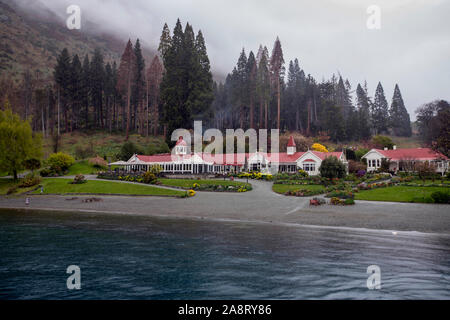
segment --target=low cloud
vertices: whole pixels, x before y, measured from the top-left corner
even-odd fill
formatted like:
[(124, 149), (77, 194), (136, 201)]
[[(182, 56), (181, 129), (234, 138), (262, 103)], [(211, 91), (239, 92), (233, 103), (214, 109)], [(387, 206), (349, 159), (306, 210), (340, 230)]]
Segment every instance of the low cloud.
[[(391, 98), (395, 83), (399, 84), (407, 108), (413, 118), (415, 109), (422, 104), (438, 98), (450, 100), (450, 78), (447, 73), (450, 68), (450, 23), (446, 16), (450, 10), (450, 1), (438, 0), (378, 0), (376, 4), (381, 7), (381, 30), (367, 30), (367, 6), (374, 4), (372, 0), (324, 0), (318, 1), (296, 0), (151, 0), (122, 1), (118, 0), (73, 0), (69, 1), (39, 0), (61, 17), (65, 17), (65, 9), (70, 3), (79, 5), (85, 18), (96, 23), (99, 29), (115, 33), (125, 38), (140, 38), (145, 45), (151, 48), (157, 47), (163, 24), (167, 22), (172, 30), (177, 18), (192, 24), (195, 30), (201, 29), (205, 36), (212, 67), (215, 74), (225, 75), (233, 69), (241, 49), (257, 51), (259, 44), (267, 45), (270, 51), (277, 35), (281, 38), (286, 64), (292, 59), (298, 58), (303, 69), (320, 81), (338, 72), (349, 79), (355, 90), (357, 83), (367, 80), (370, 92), (373, 96), (378, 81), (382, 82), (389, 102)], [(29, 6), (37, 1), (15, 0)]]

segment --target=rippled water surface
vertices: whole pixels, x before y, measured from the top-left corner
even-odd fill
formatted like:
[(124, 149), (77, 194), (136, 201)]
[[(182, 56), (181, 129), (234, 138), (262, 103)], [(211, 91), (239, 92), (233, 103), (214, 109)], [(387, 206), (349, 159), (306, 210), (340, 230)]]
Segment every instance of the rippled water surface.
[[(444, 235), (400, 232), (396, 235), (386, 231), (379, 231), (270, 225), (245, 223), (160, 219), (146, 217), (58, 213), (0, 213), (0, 299), (450, 299), (450, 236)], [(81, 269), (81, 290), (69, 291), (66, 286), (66, 267), (77, 264)], [(381, 268), (382, 290), (367, 290), (367, 266), (376, 264)]]

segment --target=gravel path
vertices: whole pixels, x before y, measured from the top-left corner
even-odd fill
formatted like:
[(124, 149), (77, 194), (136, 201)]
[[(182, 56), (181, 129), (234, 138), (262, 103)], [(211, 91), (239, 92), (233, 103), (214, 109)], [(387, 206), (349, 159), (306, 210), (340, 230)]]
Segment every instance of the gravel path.
[(419, 204), (361, 201), (356, 201), (356, 205), (347, 207), (325, 205), (318, 207), (309, 207), (309, 198), (289, 197), (277, 194), (271, 190), (272, 182), (250, 180), (254, 190), (244, 193), (230, 193), (198, 192), (195, 197), (183, 199), (154, 197), (108, 196), (95, 196), (103, 200), (99, 202), (86, 203), (82, 200), (90, 197), (79, 196), (74, 200), (68, 200), (73, 196), (31, 196), (31, 202), (29, 206), (25, 205), (24, 197), (0, 197), (0, 208), (22, 208), (48, 210), (94, 212), (102, 212), (122, 214), (138, 214), (169, 217), (180, 217), (200, 219), (234, 220), (273, 223), (283, 223), (357, 228), (444, 233), (450, 234), (450, 205)]

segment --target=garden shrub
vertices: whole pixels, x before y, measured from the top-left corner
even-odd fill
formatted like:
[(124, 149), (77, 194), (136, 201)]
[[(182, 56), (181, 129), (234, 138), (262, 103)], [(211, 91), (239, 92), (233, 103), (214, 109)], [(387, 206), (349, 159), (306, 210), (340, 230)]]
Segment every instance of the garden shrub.
[(331, 156), (322, 161), (322, 163), (319, 169), (321, 176), (322, 177), (330, 179), (340, 178), (344, 178), (346, 174), (346, 170), (345, 166), (340, 160), (333, 156)]
[(322, 152), (328, 153), (328, 151), (326, 147), (321, 144), (318, 143), (314, 143), (311, 148), (312, 150)]
[(149, 184), (155, 184), (157, 182), (157, 178), (155, 174), (149, 171), (148, 171), (144, 173), (142, 177), (144, 183)]
[(102, 158), (98, 156), (97, 157), (89, 159), (88, 163), (94, 167), (94, 168), (101, 169), (105, 169), (107, 167), (108, 163)]
[(74, 184), (82, 184), (87, 182), (84, 176), (85, 175), (79, 174), (77, 175), (76, 175), (74, 179), (71, 183)]
[(434, 191), (430, 196), (436, 204), (437, 203), (446, 204), (450, 204), (450, 193), (445, 192), (441, 191)]
[(18, 186), (20, 188), (26, 188), (31, 187), (37, 185), (41, 183), (41, 177), (38, 176), (31, 173), (24, 178)]
[(47, 159), (47, 163), (49, 166), (51, 171), (58, 172), (56, 173), (61, 173), (65, 171), (71, 166), (73, 165), (75, 161), (74, 158), (67, 154), (60, 152), (50, 155), (51, 156)]

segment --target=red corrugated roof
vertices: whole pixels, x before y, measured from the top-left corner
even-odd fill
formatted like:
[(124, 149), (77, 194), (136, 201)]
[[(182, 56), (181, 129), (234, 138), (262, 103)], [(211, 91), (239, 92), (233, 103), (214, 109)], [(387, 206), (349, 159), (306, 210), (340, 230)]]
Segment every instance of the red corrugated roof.
[(392, 161), (407, 160), (411, 159), (418, 160), (423, 160), (421, 161), (430, 160), (443, 159), (448, 160), (448, 158), (440, 153), (436, 152), (429, 148), (407, 148), (403, 149), (389, 150), (374, 149), (378, 152), (384, 156)]
[(295, 141), (293, 136), (290, 136), (289, 141), (287, 145), (287, 147), (295, 147), (296, 145)]
[[(242, 153), (240, 154), (217, 154), (215, 155), (207, 153), (196, 153), (200, 158), (209, 163), (229, 165), (240, 166), (244, 165), (246, 161), (255, 154)], [(139, 160), (149, 163), (168, 162), (191, 159), (192, 155), (173, 155), (170, 153), (165, 154), (160, 154), (151, 156), (141, 155), (137, 156)], [(284, 153), (261, 153), (267, 160), (273, 163), (294, 163), (307, 152), (297, 152), (291, 155)], [(311, 152), (322, 160), (330, 156), (335, 156), (339, 159), (343, 152), (334, 152), (326, 153), (314, 151)], [(316, 161), (312, 159), (308, 159), (304, 161)]]
[(312, 151), (312, 153), (319, 157), (322, 161), (323, 160), (326, 158), (331, 156), (335, 156), (336, 158), (340, 159), (342, 152), (331, 152), (325, 153), (327, 152)]

